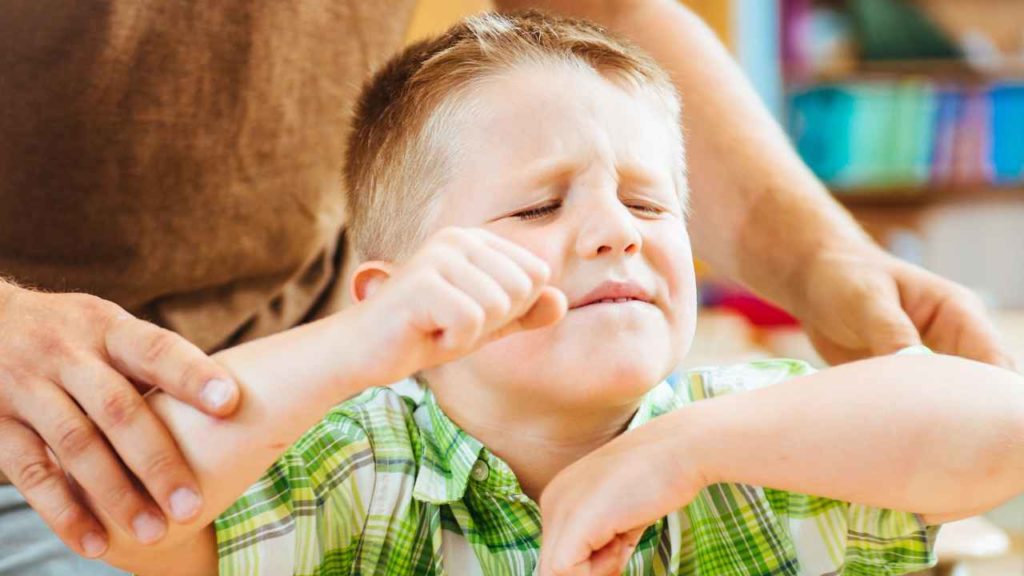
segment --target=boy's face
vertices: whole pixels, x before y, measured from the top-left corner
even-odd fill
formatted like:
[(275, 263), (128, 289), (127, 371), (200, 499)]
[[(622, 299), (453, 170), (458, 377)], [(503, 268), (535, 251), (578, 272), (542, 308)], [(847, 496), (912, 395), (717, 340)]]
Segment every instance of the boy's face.
[(551, 266), (551, 283), (565, 293), (570, 307), (563, 321), (548, 328), (520, 333), (492, 343), (465, 358), (436, 369), (444, 373), (469, 370), (474, 378), (515, 394), (530, 393), (546, 402), (565, 404), (627, 402), (639, 397), (676, 366), (690, 347), (695, 323), (695, 283), (690, 245), (675, 177), (680, 165), (677, 124), (649, 92), (631, 93), (592, 73), (554, 66), (519, 69), (483, 85), (470, 98), (472, 111), (462, 115), (452, 177), (441, 193), (435, 226), (482, 226), (531, 250)]

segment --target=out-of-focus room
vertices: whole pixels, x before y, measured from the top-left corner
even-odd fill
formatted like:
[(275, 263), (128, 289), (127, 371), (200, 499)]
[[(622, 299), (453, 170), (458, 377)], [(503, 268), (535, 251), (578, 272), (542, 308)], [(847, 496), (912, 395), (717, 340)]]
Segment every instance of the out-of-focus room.
[[(1011, 0), (691, 0), (683, 2), (700, 14), (730, 48), (765, 103), (783, 125), (804, 161), (882, 246), (899, 257), (968, 286), (982, 297), (1018, 366), (1024, 366), (1024, 160), (1024, 1)], [(794, 357), (824, 365), (793, 318), (741, 288), (717, 278), (714, 270), (698, 262), (701, 308), (694, 348), (686, 361), (687, 367), (777, 356)], [(1024, 497), (989, 514), (944, 526), (939, 538), (940, 564), (932, 573), (962, 576), (1024, 575)], [(443, 29), (457, 18), (490, 7), (484, 0), (427, 0), (419, 4), (410, 39)]]

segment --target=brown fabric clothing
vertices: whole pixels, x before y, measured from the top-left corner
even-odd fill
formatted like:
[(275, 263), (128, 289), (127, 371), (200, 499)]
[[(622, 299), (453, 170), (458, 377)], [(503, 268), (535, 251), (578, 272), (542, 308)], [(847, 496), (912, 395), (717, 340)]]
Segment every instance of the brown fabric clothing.
[(14, 0), (6, 3), (0, 22), (0, 275), (42, 290), (92, 293), (174, 330), (208, 351), (283, 329), (329, 311), (343, 287), (337, 282), (344, 215), (341, 170), (350, 113), (360, 86), (371, 70), (401, 47), (415, 0), (304, 0), (300, 2), (257, 0), (84, 0)]

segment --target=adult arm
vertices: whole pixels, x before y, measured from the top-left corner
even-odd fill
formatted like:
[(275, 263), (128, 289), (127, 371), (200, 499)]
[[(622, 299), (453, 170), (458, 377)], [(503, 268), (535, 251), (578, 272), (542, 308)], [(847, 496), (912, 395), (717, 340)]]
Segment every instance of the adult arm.
[(800, 318), (821, 355), (832, 364), (890, 352), (921, 342), (939, 351), (1005, 366), (1013, 364), (1003, 349), (979, 299), (966, 288), (891, 257), (875, 245), (844, 208), (837, 203), (796, 154), (779, 125), (775, 122), (721, 42), (699, 17), (677, 0), (496, 0), (497, 6), (504, 9), (537, 8), (591, 20), (625, 36), (653, 56), (671, 75), (683, 99), (683, 125), (686, 136), (693, 215), (688, 225), (696, 252), (716, 270), (744, 284)]

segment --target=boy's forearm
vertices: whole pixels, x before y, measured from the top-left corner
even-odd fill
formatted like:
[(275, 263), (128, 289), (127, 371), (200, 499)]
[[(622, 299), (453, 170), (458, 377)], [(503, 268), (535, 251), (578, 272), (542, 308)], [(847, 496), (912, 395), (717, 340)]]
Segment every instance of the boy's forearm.
[[(185, 526), (170, 524), (167, 536), (154, 546), (142, 547), (110, 522), (104, 522), (111, 533), (110, 551), (104, 560), (123, 568), (142, 573), (159, 568), (153, 564), (169, 554), (193, 556), (207, 549), (192, 545), (198, 534), (235, 500), (296, 440), (334, 405), (361, 392), (369, 386), (388, 383), (364, 369), (372, 351), (365, 349), (365, 337), (356, 321), (359, 307), (353, 307), (337, 315), (218, 353), (213, 357), (233, 373), (242, 391), (238, 410), (231, 418), (220, 420), (209, 417), (168, 395), (158, 393), (149, 399), (154, 410), (164, 421), (197, 476), (203, 498), (203, 507), (198, 519)], [(194, 574), (195, 568), (181, 573)]]
[(1012, 372), (965, 360), (936, 355), (887, 357), (852, 363), (762, 389), (694, 404), (669, 416), (671, 431), (662, 435), (679, 439), (672, 444), (676, 463), (700, 468), (708, 483), (724, 482), (747, 483), (879, 507), (918, 513), (933, 522), (947, 521), (989, 509), (1024, 490), (1024, 379)]

